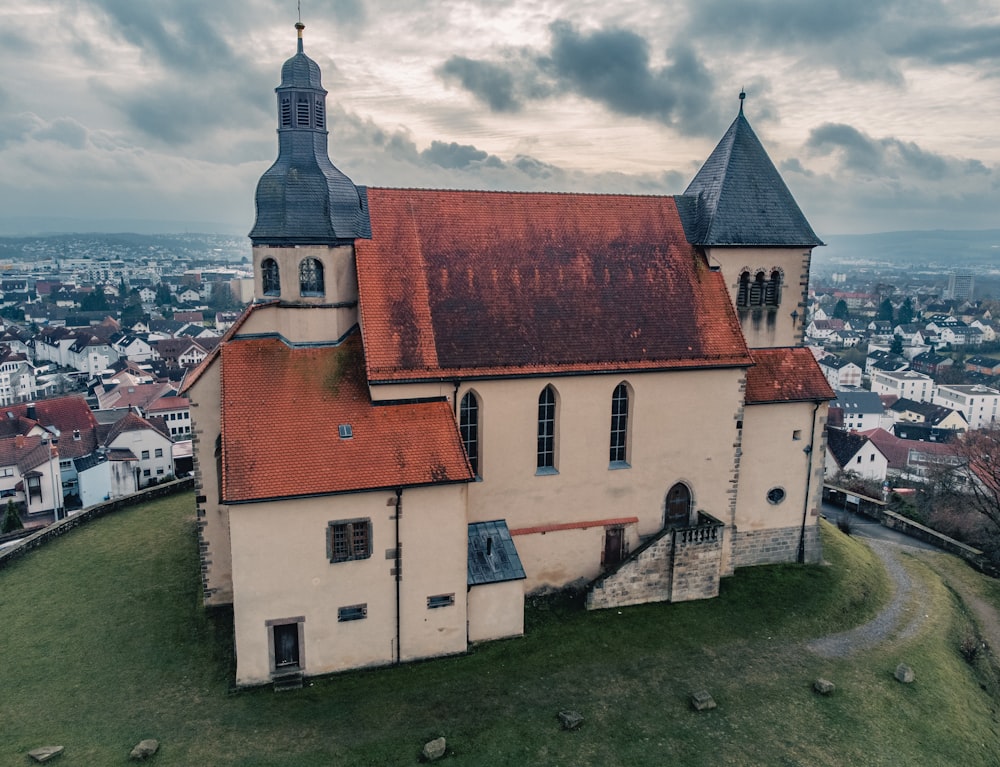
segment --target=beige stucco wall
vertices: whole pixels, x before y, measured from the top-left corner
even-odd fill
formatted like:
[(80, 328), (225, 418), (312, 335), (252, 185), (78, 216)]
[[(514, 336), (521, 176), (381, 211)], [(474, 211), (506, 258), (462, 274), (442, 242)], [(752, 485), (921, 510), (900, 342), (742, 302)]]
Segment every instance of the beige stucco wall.
[(520, 579), (498, 583), (478, 585), (471, 588), (467, 594), (468, 610), (468, 638), (470, 642), (484, 641), (522, 635), (524, 631), (524, 584)]
[[(395, 495), (391, 490), (237, 506), (231, 510), (231, 529), (233, 549), (234, 619), (237, 656), (237, 683), (248, 684), (268, 681), (271, 670), (268, 621), (304, 617), (303, 673), (311, 675), (392, 662), (396, 659), (396, 580), (392, 572), (395, 565)], [(399, 532), (402, 545), (402, 578), (400, 582), (400, 660), (406, 660), (465, 651), (466, 643), (467, 528), (464, 516), (464, 485), (404, 490)], [(327, 551), (328, 522), (360, 518), (370, 519), (372, 528), (372, 556), (366, 559), (330, 563)], [(338, 623), (338, 607), (367, 604), (367, 618)], [(428, 610), (427, 596), (455, 594), (454, 605)]]
[[(823, 432), (829, 406), (824, 402), (819, 405), (813, 418), (815, 403), (799, 402), (795, 403), (749, 405), (745, 407), (742, 441), (743, 449), (740, 468), (735, 529), (741, 533), (801, 527), (804, 510), (807, 527), (817, 527), (818, 511), (821, 506), (825, 451)], [(785, 499), (775, 505), (767, 500), (768, 491), (777, 486), (785, 490)], [(811, 473), (808, 506), (806, 500), (807, 475)], [(813, 429), (812, 452), (806, 452)]]
[[(328, 343), (339, 339), (358, 322), (358, 289), (353, 245), (333, 247), (313, 245), (289, 247), (257, 246), (253, 248), (254, 280), (254, 299), (270, 301), (276, 297), (263, 294), (261, 262), (266, 258), (274, 258), (279, 266), (281, 285), (280, 300), (306, 309), (260, 312), (253, 316), (241, 330), (243, 334), (258, 332), (280, 333), (290, 341), (300, 343)], [(325, 295), (321, 297), (303, 297), (299, 295), (298, 264), (306, 257), (317, 258), (324, 266)], [(329, 307), (334, 304), (341, 306), (335, 309)]]
[[(720, 265), (735, 308), (740, 275), (744, 271), (749, 271), (752, 276), (762, 270), (768, 277), (776, 267), (783, 275), (779, 305), (776, 309), (763, 307), (736, 310), (748, 345), (753, 348), (792, 346), (801, 343), (803, 339), (811, 249), (803, 248), (716, 248), (706, 248), (706, 255), (710, 265)], [(794, 320), (791, 316), (793, 311), (798, 314)]]
[[(511, 529), (636, 517), (635, 536), (649, 536), (663, 527), (665, 495), (673, 484), (684, 481), (692, 491), (694, 509), (701, 509), (730, 524), (738, 421), (742, 408), (743, 368), (726, 369), (490, 381), (463, 383), (458, 392), (459, 399), (471, 388), (478, 394), (480, 406), (481, 481), (469, 486), (469, 522), (504, 519)], [(528, 577), (527, 591), (595, 577), (599, 573), (604, 530), (600, 526), (584, 530), (560, 530), (514, 538)], [(557, 390), (557, 474), (536, 475), (538, 395), (548, 383)], [(631, 388), (629, 415), (630, 468), (609, 469), (609, 438), (612, 392), (623, 379)]]
[(220, 503), (220, 483), (215, 449), (221, 431), (220, 414), (221, 392), (220, 366), (217, 362), (204, 371), (187, 393), (191, 402), (192, 436), (202, 577), (203, 581), (203, 597), (206, 605), (218, 606), (231, 603), (233, 598), (231, 553), (229, 529), (229, 508)]

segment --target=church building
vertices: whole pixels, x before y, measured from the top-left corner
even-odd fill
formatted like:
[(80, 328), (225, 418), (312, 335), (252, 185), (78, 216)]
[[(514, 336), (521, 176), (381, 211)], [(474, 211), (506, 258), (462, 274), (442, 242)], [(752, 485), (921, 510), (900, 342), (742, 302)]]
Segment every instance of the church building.
[(710, 598), (739, 566), (820, 560), (818, 520), (824, 461), (823, 427), (832, 390), (801, 340), (811, 252), (820, 243), (741, 111), (683, 195), (657, 196), (396, 189), (358, 186), (330, 162), (321, 70), (304, 52), (300, 23), (298, 50), (283, 66), (276, 94), (279, 156), (258, 182), (253, 231), (254, 301), (183, 385), (192, 412), (204, 602), (233, 606), (238, 684), (254, 684), (464, 652), (471, 643), (523, 634), (525, 595), (568, 588), (579, 589), (591, 609)]

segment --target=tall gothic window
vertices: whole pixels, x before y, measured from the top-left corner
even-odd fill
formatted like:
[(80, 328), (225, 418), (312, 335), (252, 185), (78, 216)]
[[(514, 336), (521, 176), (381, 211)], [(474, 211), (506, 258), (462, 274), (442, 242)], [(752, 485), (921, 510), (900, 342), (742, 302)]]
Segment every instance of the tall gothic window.
[(459, 419), (460, 433), (473, 473), (478, 477), (480, 476), (479, 463), (479, 404), (476, 395), (470, 391), (463, 396), (460, 404)]
[(300, 263), (299, 269), (300, 285), (300, 295), (305, 296), (321, 296), (325, 295), (325, 288), (322, 262), (314, 258), (305, 258)]
[(745, 271), (740, 274), (737, 296), (737, 307), (744, 308), (749, 306), (750, 280), (750, 276), (749, 272)]
[(265, 296), (279, 296), (281, 291), (279, 266), (276, 260), (271, 258), (267, 258), (262, 261), (261, 266), (263, 292)]
[(629, 398), (628, 386), (623, 382), (618, 384), (613, 393), (611, 405), (610, 450), (610, 463), (615, 464), (624, 464), (627, 460), (627, 437)]
[(555, 473), (555, 455), (556, 401), (555, 392), (552, 386), (546, 386), (539, 396), (538, 405), (537, 473)]

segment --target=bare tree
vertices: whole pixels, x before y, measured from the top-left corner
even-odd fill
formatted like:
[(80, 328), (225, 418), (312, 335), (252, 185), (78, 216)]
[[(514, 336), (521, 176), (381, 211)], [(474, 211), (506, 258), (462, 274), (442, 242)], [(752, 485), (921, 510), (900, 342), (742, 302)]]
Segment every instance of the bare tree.
[(956, 454), (960, 461), (959, 473), (964, 481), (963, 494), (969, 508), (983, 517), (990, 537), (995, 541), (1000, 542), (1000, 426), (993, 425), (992, 427), (967, 432), (955, 445)]

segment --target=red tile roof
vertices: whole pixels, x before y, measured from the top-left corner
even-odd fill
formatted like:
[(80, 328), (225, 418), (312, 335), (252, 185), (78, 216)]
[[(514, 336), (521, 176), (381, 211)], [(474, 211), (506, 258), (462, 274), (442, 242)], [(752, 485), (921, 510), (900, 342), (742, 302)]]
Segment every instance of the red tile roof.
[[(373, 406), (364, 377), (362, 345), (356, 334), (338, 347), (293, 348), (274, 338), (235, 339), (220, 346), (222, 418), (222, 496), (227, 504), (287, 497), (320, 495), (371, 489), (468, 481), (473, 479), (450, 405), (443, 401)], [(341, 439), (337, 428), (342, 424), (351, 425), (353, 437)]]
[(746, 404), (759, 404), (785, 402), (833, 400), (837, 397), (830, 386), (809, 349), (801, 347), (783, 347), (751, 350), (754, 366), (747, 371)]
[(748, 365), (751, 361), (721, 274), (710, 270), (703, 255), (687, 242), (673, 197), (421, 190), (368, 189), (373, 239), (355, 241), (367, 372), (372, 381), (410, 380), (616, 370)]
[(201, 363), (186, 372), (177, 394), (185, 395), (203, 373), (212, 366), (219, 355), (224, 344), (234, 337), (253, 313), (262, 306), (279, 303), (275, 300), (266, 302), (248, 304), (233, 325), (218, 339), (213, 339), (215, 344)]

